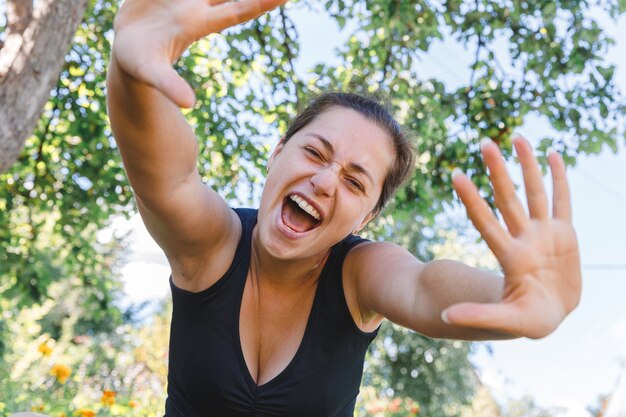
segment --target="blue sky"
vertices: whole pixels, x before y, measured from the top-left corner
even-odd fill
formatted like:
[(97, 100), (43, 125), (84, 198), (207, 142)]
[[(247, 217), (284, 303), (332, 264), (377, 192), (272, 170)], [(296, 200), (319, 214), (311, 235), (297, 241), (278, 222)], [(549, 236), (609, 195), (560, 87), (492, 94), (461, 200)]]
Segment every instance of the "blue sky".
[[(599, 394), (612, 392), (622, 368), (621, 361), (626, 359), (626, 228), (626, 162), (623, 138), (618, 155), (607, 151), (596, 157), (580, 157), (577, 166), (569, 171), (574, 213), (574, 224), (579, 238), (583, 267), (583, 295), (579, 308), (569, 316), (557, 331), (545, 339), (534, 341), (525, 339), (491, 343), (494, 353), (490, 357), (483, 348), (474, 359), (484, 380), (499, 398), (516, 397), (527, 393), (533, 395), (543, 406), (558, 406), (567, 408), (562, 417), (589, 417), (584, 408), (593, 403)], [(134, 218), (129, 222), (117, 221), (114, 226), (119, 229), (133, 228), (135, 232), (132, 244), (133, 253), (123, 271), (127, 292), (132, 300), (150, 299), (169, 295), (167, 280), (169, 272), (165, 259), (142, 227), (139, 218)], [(299, 65), (304, 68), (316, 62), (332, 59), (333, 45), (337, 45), (342, 37), (331, 22), (313, 18), (305, 12), (298, 12), (295, 17), (301, 30), (302, 54)], [(433, 53), (430, 60), (424, 62), (424, 73), (431, 71), (450, 83), (463, 81), (466, 77), (459, 64), (449, 65), (450, 48), (460, 48), (452, 44), (446, 44), (446, 55), (441, 47)], [(608, 59), (618, 65), (617, 78), (622, 90), (626, 91), (626, 44), (623, 38), (626, 28), (626, 18), (622, 18), (616, 26), (606, 22), (606, 29), (616, 38), (617, 44), (611, 49)], [(528, 121), (519, 131), (531, 140), (542, 135), (542, 123)], [(454, 54), (462, 57), (461, 49)]]

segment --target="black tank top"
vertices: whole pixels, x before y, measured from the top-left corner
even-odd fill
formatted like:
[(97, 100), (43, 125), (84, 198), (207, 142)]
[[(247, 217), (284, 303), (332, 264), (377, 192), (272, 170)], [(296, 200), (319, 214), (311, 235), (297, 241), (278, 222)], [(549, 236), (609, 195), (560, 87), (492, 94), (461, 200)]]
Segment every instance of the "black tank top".
[(361, 380), (366, 350), (378, 332), (364, 333), (355, 324), (348, 309), (343, 290), (341, 274), (343, 261), (350, 249), (364, 240), (355, 236), (349, 236), (333, 247), (321, 274), (303, 339), (294, 357), (284, 370), (273, 379), (259, 386), (253, 380), (245, 363), (239, 336), (239, 312), (250, 261), (252, 229), (256, 223), (257, 211), (250, 209), (236, 209), (242, 223), (242, 234), (232, 263), (225, 275), (209, 288), (197, 293), (181, 290), (170, 281), (173, 303), (169, 356), (168, 393), (165, 417), (242, 417), (247, 416), (270, 417), (352, 417)]

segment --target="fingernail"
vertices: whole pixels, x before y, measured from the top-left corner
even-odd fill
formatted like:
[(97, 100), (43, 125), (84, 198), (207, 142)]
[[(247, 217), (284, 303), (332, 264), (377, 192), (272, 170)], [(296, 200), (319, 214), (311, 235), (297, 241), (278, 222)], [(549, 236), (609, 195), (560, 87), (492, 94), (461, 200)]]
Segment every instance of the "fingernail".
[(546, 155), (549, 156), (552, 154), (556, 154), (558, 153), (555, 148), (551, 147), (548, 147), (546, 151)]
[(483, 138), (480, 143), (480, 146), (482, 150), (485, 146), (486, 146), (490, 144), (496, 144), (489, 138)]
[(452, 172), (452, 177), (453, 179), (462, 174), (463, 174), (463, 172), (460, 168), (456, 167), (455, 167)]
[(441, 319), (444, 323), (449, 324), (450, 324), (447, 314), (447, 310), (443, 310), (441, 313)]

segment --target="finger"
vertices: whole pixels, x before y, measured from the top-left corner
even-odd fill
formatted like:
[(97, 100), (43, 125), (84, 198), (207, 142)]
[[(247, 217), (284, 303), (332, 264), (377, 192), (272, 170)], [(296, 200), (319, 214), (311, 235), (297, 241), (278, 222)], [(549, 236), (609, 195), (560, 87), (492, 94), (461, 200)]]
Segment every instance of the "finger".
[(516, 193), (515, 188), (508, 174), (504, 160), (498, 147), (495, 143), (488, 139), (482, 142), (481, 147), (485, 163), (489, 169), (489, 176), (494, 189), (495, 203), (512, 235), (517, 236), (526, 228), (529, 219)]
[(534, 156), (531, 145), (521, 136), (514, 139), (513, 143), (522, 167), (526, 194), (530, 217), (544, 220), (548, 218), (548, 203), (545, 189), (543, 185), (542, 175), (536, 159)]
[(274, 8), (286, 3), (287, 0), (239, 0), (241, 1), (230, 2), (209, 8), (207, 19), (209, 26), (208, 30), (212, 32), (222, 30), (235, 25), (255, 18)]
[(510, 236), (504, 229), (495, 216), (486, 202), (480, 195), (476, 187), (467, 176), (458, 172), (454, 174), (453, 185), (462, 202), (466, 208), (468, 216), (489, 247), (497, 257), (505, 252), (505, 249), (509, 246)]
[(553, 183), (553, 217), (559, 219), (571, 222), (572, 220), (570, 193), (569, 187), (566, 175), (566, 170), (564, 162), (561, 156), (557, 152), (552, 152), (547, 156), (551, 171)]

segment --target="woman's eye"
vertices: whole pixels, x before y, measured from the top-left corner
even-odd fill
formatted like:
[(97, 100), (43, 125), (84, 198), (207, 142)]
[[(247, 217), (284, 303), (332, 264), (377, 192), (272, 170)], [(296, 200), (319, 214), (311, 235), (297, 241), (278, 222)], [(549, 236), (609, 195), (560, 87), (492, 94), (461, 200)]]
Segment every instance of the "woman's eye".
[(308, 147), (307, 148), (306, 146), (305, 151), (314, 157), (321, 160), (322, 158), (321, 154), (314, 148)]
[(351, 187), (352, 187), (360, 191), (363, 191), (364, 189), (361, 183), (355, 179), (353, 178), (347, 178), (347, 180)]

